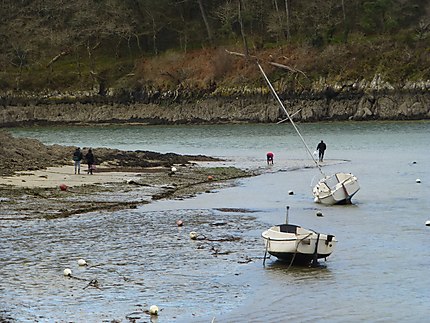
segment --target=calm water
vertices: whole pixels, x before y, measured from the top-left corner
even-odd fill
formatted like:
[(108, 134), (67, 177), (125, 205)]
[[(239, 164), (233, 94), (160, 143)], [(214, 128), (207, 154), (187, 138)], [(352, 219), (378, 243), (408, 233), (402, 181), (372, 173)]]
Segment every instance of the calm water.
[[(275, 153), (275, 165), (262, 175), (240, 180), (237, 186), (183, 200), (160, 201), (132, 210), (110, 213), (96, 213), (56, 220), (0, 221), (0, 311), (21, 321), (60, 322), (100, 322), (116, 319), (127, 323), (126, 316), (139, 317), (138, 322), (147, 322), (151, 319), (141, 311), (156, 303), (162, 310), (157, 322), (223, 322), (363, 322), (389, 322), (427, 320), (430, 297), (428, 268), (430, 264), (430, 227), (425, 227), (425, 221), (430, 220), (430, 177), (429, 158), (430, 122), (365, 122), (359, 123), (323, 123), (298, 125), (312, 151), (322, 138), (327, 144), (326, 160), (348, 160), (344, 163), (325, 167), (323, 172), (350, 171), (359, 178), (361, 188), (350, 206), (323, 206), (313, 203), (310, 182), (319, 173), (314, 169), (288, 170), (289, 160), (308, 158), (301, 142), (289, 124), (275, 125), (156, 126), (29, 128), (11, 130), (15, 135), (33, 137), (47, 144), (57, 144), (211, 155), (233, 159), (240, 165), (265, 163), (265, 154), (269, 149)], [(263, 244), (260, 235), (268, 226), (285, 221), (285, 205), (290, 205), (290, 222), (335, 235), (339, 241), (337, 248), (321, 268), (288, 268), (271, 258), (262, 266)], [(211, 242), (189, 240), (188, 235), (192, 229), (210, 238)], [(75, 261), (82, 257), (91, 263), (91, 267), (79, 268)], [(76, 279), (63, 278), (62, 272), (65, 267), (71, 268)], [(97, 279), (102, 289), (85, 288), (91, 279)], [(246, 209), (253, 212), (223, 212), (220, 208)], [(174, 224), (180, 217), (186, 225), (179, 229)], [(239, 242), (224, 241), (231, 236), (240, 238)], [(324, 217), (315, 217), (316, 210), (322, 210)], [(212, 225), (224, 221), (224, 226)]]

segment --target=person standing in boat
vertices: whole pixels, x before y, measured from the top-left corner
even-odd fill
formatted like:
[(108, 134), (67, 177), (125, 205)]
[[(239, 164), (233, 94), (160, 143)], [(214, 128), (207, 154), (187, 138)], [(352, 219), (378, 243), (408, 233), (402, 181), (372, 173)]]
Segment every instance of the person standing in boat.
[(267, 159), (267, 163), (268, 165), (271, 164), (273, 165), (274, 154), (272, 152), (268, 152), (266, 155)]
[(74, 166), (75, 174), (80, 174), (80, 168), (81, 160), (83, 159), (83, 155), (79, 147), (77, 147), (73, 155)]
[(321, 142), (318, 144), (316, 149), (318, 150), (319, 154), (319, 161), (322, 162), (323, 162), (324, 155), (326, 148), (327, 148), (325, 143), (324, 143), (322, 139)]
[(90, 148), (85, 156), (85, 158), (87, 162), (88, 166), (88, 170), (87, 173), (92, 175), (95, 163), (95, 158), (93, 154), (92, 149)]

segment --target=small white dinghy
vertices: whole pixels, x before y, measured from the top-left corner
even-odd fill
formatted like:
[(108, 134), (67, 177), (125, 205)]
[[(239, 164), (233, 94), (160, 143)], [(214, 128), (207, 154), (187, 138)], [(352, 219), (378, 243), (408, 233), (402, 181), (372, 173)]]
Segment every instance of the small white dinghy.
[(359, 191), (360, 187), (358, 183), (357, 177), (350, 173), (337, 173), (332, 175), (324, 177), (314, 186), (313, 190), (314, 202), (320, 203), (328, 205), (341, 204), (351, 204), (351, 200), (354, 195)]
[(318, 259), (324, 258), (324, 259), (331, 255), (337, 243), (336, 236), (319, 233), (309, 229), (306, 229), (298, 225), (290, 224), (288, 222), (288, 206), (287, 209), (287, 219), (286, 224), (275, 225), (262, 233), (262, 236), (264, 240), (266, 252), (278, 258), (279, 260), (288, 262), (291, 264), (308, 265), (310, 264), (315, 265), (318, 263)]

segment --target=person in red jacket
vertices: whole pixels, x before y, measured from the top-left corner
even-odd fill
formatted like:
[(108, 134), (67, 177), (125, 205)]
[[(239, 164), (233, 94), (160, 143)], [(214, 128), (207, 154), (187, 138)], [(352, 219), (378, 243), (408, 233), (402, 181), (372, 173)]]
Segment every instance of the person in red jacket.
[(272, 152), (268, 152), (266, 155), (267, 159), (267, 163), (268, 165), (271, 164), (273, 165), (274, 154)]

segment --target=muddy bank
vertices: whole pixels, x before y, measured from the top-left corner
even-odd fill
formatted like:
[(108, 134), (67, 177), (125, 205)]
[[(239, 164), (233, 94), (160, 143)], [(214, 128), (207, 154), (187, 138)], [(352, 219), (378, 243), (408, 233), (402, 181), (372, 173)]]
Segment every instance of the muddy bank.
[[(140, 204), (149, 203), (153, 200), (168, 198), (186, 198), (202, 192), (209, 192), (225, 185), (233, 185), (227, 180), (254, 175), (250, 172), (231, 167), (222, 167), (217, 163), (212, 167), (201, 167), (195, 162), (219, 162), (219, 159), (201, 155), (195, 156), (136, 151), (124, 151), (102, 148), (95, 148), (97, 167), (94, 176), (86, 174), (84, 163), (80, 175), (74, 175), (71, 158), (74, 148), (55, 145), (49, 147), (34, 139), (14, 138), (8, 132), (0, 131), (0, 139), (2, 143), (0, 150), (0, 170), (2, 177), (0, 183), (0, 206), (2, 219), (26, 219), (38, 217), (47, 219), (103, 210), (115, 210), (125, 208), (133, 208)], [(61, 190), (59, 183), (65, 183), (67, 190)], [(46, 167), (59, 166), (54, 171)], [(172, 172), (173, 164), (177, 171)]]
[[(44, 145), (38, 140), (26, 138), (16, 138), (6, 131), (0, 131), (0, 142), (2, 143), (0, 147), (0, 175), (11, 175), (17, 171), (31, 171), (48, 167), (53, 166), (69, 165), (72, 161), (72, 156), (76, 147), (72, 146), (50, 145)], [(106, 166), (112, 170), (119, 170), (124, 171), (143, 168), (154, 167), (169, 167), (175, 164), (191, 164), (192, 161), (219, 161), (219, 159), (201, 155), (181, 155), (173, 153), (168, 153), (164, 154), (150, 151), (123, 151), (115, 149), (101, 148), (96, 148), (94, 151), (96, 159), (96, 164)], [(81, 147), (84, 154), (86, 153), (88, 148)]]
[[(158, 199), (180, 199), (189, 198), (204, 192), (208, 193), (229, 185), (234, 185), (233, 179), (250, 176), (254, 173), (231, 167), (199, 167), (195, 165), (177, 166), (175, 174), (163, 168), (134, 170), (131, 174), (133, 179), (125, 175), (123, 181), (111, 181), (107, 178), (105, 182), (69, 187), (64, 191), (57, 187), (23, 187), (7, 185), (0, 185), (0, 196), (1, 220), (11, 219), (15, 220), (19, 219), (24, 220), (34, 218), (52, 219), (90, 212), (111, 211), (127, 208), (134, 208), (139, 205), (146, 204)], [(46, 180), (50, 180), (48, 174)]]

